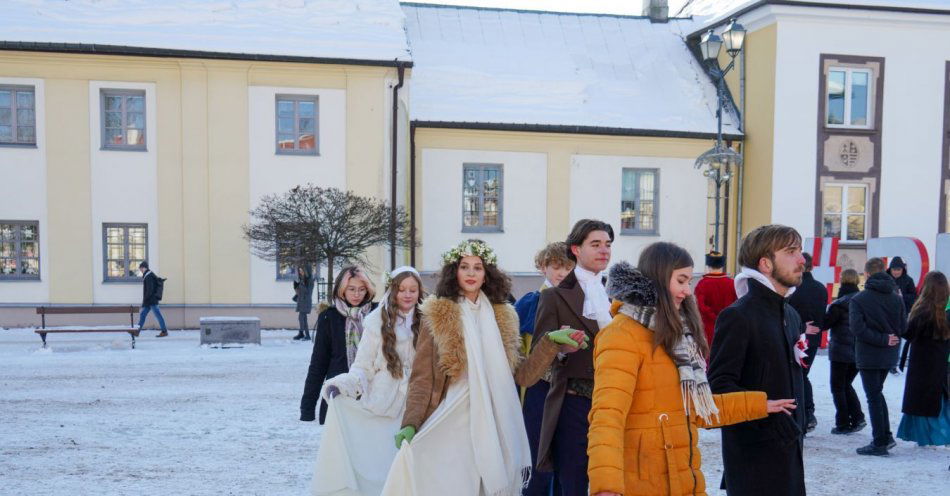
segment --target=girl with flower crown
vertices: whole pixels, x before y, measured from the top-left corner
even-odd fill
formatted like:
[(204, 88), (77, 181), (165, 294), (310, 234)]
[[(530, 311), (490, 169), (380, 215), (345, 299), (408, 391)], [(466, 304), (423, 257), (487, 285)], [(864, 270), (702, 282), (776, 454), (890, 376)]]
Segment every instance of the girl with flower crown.
[(516, 385), (530, 386), (537, 381), (559, 352), (571, 352), (588, 345), (582, 332), (566, 329), (553, 332), (536, 346), (527, 360), (521, 355), (518, 316), (506, 300), (512, 282), (498, 267), (496, 256), (488, 245), (478, 240), (467, 240), (443, 255), (443, 265), (435, 295), (426, 298), (420, 307), (422, 317), (401, 429), (395, 437), (400, 449), (392, 465), (383, 491), (383, 495), (443, 496), (474, 496), (519, 495), (530, 475), (531, 459)]
[(354, 360), (347, 373), (338, 375), (325, 382), (321, 396), (330, 405), (317, 458), (311, 494), (319, 496), (379, 495), (396, 451), (391, 441), (392, 432), (400, 427), (419, 329), (420, 313), (417, 308), (424, 294), (421, 277), (413, 267), (400, 267), (391, 273), (380, 305), (363, 320), (363, 331)]

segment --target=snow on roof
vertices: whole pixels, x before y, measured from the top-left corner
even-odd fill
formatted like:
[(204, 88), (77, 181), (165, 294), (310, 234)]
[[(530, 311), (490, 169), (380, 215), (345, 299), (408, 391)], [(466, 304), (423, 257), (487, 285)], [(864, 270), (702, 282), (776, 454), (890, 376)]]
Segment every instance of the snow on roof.
[(403, 23), (403, 15), (397, 0), (248, 0), (236, 1), (214, 0), (71, 0), (6, 0), (0, 20), (0, 41), (12, 42), (90, 44), (237, 54), (388, 61), (410, 61)]
[[(684, 42), (678, 21), (653, 24), (646, 18), (609, 15), (574, 14), (479, 8), (402, 4), (413, 58), (411, 119), (415, 121), (581, 126), (684, 132), (716, 133), (716, 90)], [(734, 120), (726, 113), (723, 133), (739, 134)]]
[[(712, 23), (735, 14), (735, 13), (756, 3), (768, 3), (761, 0), (670, 0), (669, 5), (669, 15), (677, 17), (694, 16), (703, 18)], [(824, 4), (830, 6), (852, 6), (877, 8), (888, 7), (899, 9), (911, 9), (945, 11), (950, 14), (950, 0), (787, 0), (784, 4), (797, 3), (809, 4), (805, 6), (815, 6), (815, 4)]]

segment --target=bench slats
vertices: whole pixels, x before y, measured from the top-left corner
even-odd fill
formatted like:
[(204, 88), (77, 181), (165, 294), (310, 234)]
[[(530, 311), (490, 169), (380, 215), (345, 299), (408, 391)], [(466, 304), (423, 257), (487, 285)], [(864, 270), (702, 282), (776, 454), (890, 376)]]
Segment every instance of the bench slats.
[(34, 330), (34, 332), (38, 334), (61, 333), (129, 333), (137, 336), (141, 331), (137, 328), (130, 328), (117, 329), (116, 328), (108, 329), (85, 328), (83, 329), (54, 329), (56, 328), (49, 329), (43, 328)]
[(38, 315), (51, 314), (88, 314), (111, 313), (133, 313), (139, 310), (139, 306), (130, 305), (125, 306), (99, 306), (77, 307), (47, 307), (43, 306), (35, 308)]

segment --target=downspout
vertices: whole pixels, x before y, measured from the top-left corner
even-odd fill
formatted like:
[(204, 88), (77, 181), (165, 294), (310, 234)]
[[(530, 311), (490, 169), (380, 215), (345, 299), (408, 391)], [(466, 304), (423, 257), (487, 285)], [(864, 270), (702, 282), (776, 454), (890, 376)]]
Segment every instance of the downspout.
[(410, 194), (409, 208), (410, 220), (410, 265), (416, 267), (416, 151), (415, 138), (416, 128), (415, 123), (410, 122), (410, 164), (409, 168)]
[(746, 135), (745, 137), (746, 129), (745, 123), (746, 117), (746, 97), (745, 93), (746, 75), (746, 50), (740, 51), (740, 75), (739, 80), (740, 104), (741, 108), (740, 115), (740, 130), (743, 134), (744, 138), (740, 144), (740, 155), (742, 159), (742, 163), (738, 169), (737, 182), (738, 182), (736, 216), (737, 214), (736, 229), (736, 259), (734, 272), (738, 272), (738, 248), (741, 244), (742, 234), (742, 230), (744, 178), (744, 170), (746, 166), (745, 155)]
[(389, 234), (390, 242), (390, 260), (391, 270), (396, 269), (396, 256), (397, 188), (397, 179), (398, 165), (397, 161), (398, 123), (398, 90), (404, 85), (404, 68), (401, 64), (397, 69), (398, 75), (398, 83), (393, 87), (392, 100), (392, 126), (391, 149), (391, 185), (390, 196), (391, 200), (390, 217), (390, 230)]

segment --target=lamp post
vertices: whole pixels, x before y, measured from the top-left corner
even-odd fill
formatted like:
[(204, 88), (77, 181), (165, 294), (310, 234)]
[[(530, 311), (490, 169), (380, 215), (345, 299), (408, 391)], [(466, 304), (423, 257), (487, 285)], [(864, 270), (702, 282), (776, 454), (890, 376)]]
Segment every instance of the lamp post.
[[(714, 249), (720, 251), (720, 238), (722, 186), (728, 184), (735, 172), (742, 164), (742, 157), (723, 143), (722, 132), (723, 108), (727, 105), (725, 77), (734, 67), (736, 56), (742, 51), (746, 30), (733, 18), (720, 37), (711, 29), (702, 36), (700, 42), (700, 51), (709, 73), (716, 85), (717, 93), (717, 134), (715, 146), (698, 157), (694, 165), (696, 169), (703, 169), (703, 175), (711, 180), (715, 187), (715, 214)], [(719, 55), (724, 46), (730, 58), (729, 64), (724, 68), (720, 68), (718, 61)]]

